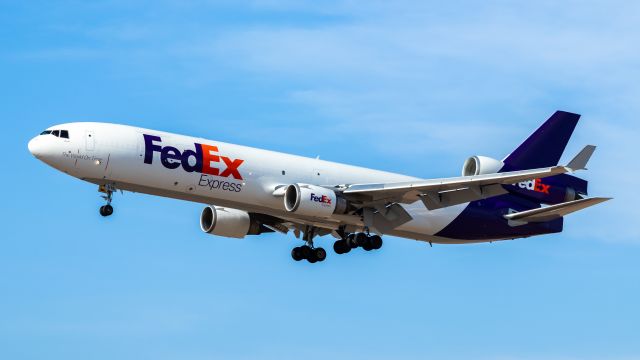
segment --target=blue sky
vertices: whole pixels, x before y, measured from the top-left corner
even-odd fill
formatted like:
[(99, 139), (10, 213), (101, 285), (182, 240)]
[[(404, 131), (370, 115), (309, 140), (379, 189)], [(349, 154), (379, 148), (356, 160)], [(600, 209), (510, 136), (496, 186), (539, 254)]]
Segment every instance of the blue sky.
[[(0, 2), (0, 117), (4, 129), (3, 204), (0, 209), (3, 232), (0, 250), (0, 359), (276, 359), (377, 358), (504, 359), (640, 359), (638, 327), (640, 232), (637, 222), (637, 146), (640, 112), (639, 4), (624, 1), (452, 2), (402, 1), (4, 1)], [(600, 145), (585, 176), (593, 195), (614, 196), (615, 200), (568, 218), (564, 234), (497, 243), (462, 246), (435, 246), (389, 237), (382, 251), (330, 257), (324, 264), (293, 263), (288, 252), (299, 243), (291, 236), (272, 235), (236, 240), (206, 236), (197, 228), (200, 205), (130, 193), (116, 196), (116, 215), (105, 220), (97, 214), (101, 201), (94, 187), (55, 171), (32, 158), (25, 145), (31, 137), (52, 124), (81, 120), (125, 123), (427, 177), (456, 175), (469, 155), (504, 156), (558, 108), (584, 114), (564, 157), (569, 157), (587, 143)], [(329, 238), (318, 242), (329, 248)]]

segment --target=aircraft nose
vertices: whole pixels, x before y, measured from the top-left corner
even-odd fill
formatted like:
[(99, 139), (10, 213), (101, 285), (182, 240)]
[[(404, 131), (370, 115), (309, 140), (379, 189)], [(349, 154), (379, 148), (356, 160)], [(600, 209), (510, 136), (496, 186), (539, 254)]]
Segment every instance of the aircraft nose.
[(40, 141), (39, 141), (38, 137), (34, 137), (36, 138), (31, 139), (28, 144), (28, 148), (31, 154), (35, 156), (37, 158), (40, 156), (42, 156), (43, 150), (42, 142)]

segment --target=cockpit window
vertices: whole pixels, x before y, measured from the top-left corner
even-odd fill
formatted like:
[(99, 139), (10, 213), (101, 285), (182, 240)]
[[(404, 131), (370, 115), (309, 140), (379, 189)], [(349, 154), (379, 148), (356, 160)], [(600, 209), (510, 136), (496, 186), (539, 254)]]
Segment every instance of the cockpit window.
[(39, 135), (48, 135), (50, 134), (54, 136), (66, 139), (69, 139), (69, 131), (67, 130), (45, 130)]

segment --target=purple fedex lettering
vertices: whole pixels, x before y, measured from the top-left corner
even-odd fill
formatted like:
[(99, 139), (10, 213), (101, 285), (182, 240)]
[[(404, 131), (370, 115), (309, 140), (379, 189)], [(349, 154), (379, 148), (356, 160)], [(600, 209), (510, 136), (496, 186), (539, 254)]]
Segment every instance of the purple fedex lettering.
[(317, 196), (316, 194), (312, 193), (310, 195), (310, 200), (312, 201), (330, 205), (331, 203), (331, 198), (326, 196), (327, 195)]
[(161, 149), (161, 162), (163, 166), (169, 169), (174, 169), (178, 168), (181, 164), (181, 153), (176, 147), (167, 146)]
[(145, 148), (145, 152), (144, 163), (148, 164), (152, 164), (153, 160), (153, 152), (159, 152), (163, 149), (161, 146), (153, 144), (154, 141), (161, 142), (161, 138), (158, 136), (144, 134)]
[[(181, 160), (182, 166), (186, 172), (197, 172), (202, 173), (203, 165), (203, 160), (202, 149), (200, 145), (194, 142), (196, 151), (190, 150), (185, 150), (182, 154)], [(194, 165), (189, 164), (189, 160), (192, 156), (196, 160)]]
[[(182, 152), (176, 148), (171, 146), (167, 146), (163, 147), (157, 144), (162, 142), (161, 137), (147, 134), (143, 134), (145, 145), (145, 150), (144, 163), (149, 164), (153, 164), (153, 155), (156, 151), (160, 153), (160, 161), (165, 168), (172, 169), (176, 169), (181, 166), (186, 172), (194, 172), (223, 177), (232, 177), (238, 180), (244, 180), (238, 169), (245, 160), (239, 159), (232, 159), (225, 156), (218, 155), (218, 150), (217, 146), (205, 145), (194, 142), (195, 150), (186, 150)], [(220, 169), (213, 166), (212, 163), (219, 163), (221, 159), (226, 168)], [(195, 160), (190, 163), (190, 159)]]
[[(182, 165), (183, 169), (188, 172), (202, 172), (202, 149), (200, 144), (194, 143), (196, 150), (186, 150), (181, 153), (177, 148), (169, 146), (164, 147), (154, 144), (154, 142), (162, 142), (161, 138), (162, 137), (144, 134), (145, 148), (145, 152), (144, 163), (152, 165), (154, 152), (160, 152), (160, 159), (163, 166), (169, 169), (175, 169)], [(191, 157), (195, 160), (195, 164), (191, 165), (189, 161)]]

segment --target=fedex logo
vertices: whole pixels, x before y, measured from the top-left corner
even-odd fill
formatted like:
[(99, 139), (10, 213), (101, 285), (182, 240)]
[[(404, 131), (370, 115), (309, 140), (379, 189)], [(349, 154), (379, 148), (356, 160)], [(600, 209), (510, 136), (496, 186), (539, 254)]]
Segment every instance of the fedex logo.
[(550, 185), (543, 184), (540, 179), (534, 179), (536, 180), (532, 180), (518, 183), (518, 187), (529, 190), (545, 194), (549, 194), (549, 191), (551, 187)]
[(160, 161), (165, 168), (171, 169), (175, 169), (181, 166), (187, 172), (195, 172), (222, 177), (232, 177), (238, 180), (244, 180), (238, 169), (245, 160), (237, 159), (232, 159), (218, 154), (218, 147), (214, 146), (195, 143), (195, 150), (185, 150), (182, 152), (175, 147), (167, 146), (163, 147), (157, 144), (162, 142), (161, 137), (151, 135), (143, 134), (145, 145), (145, 150), (144, 163), (148, 164), (152, 164), (154, 151), (160, 153)]
[(323, 205), (331, 205), (331, 198), (325, 195), (319, 196), (313, 193), (311, 193), (310, 196), (310, 200), (314, 202), (318, 202), (322, 204)]

